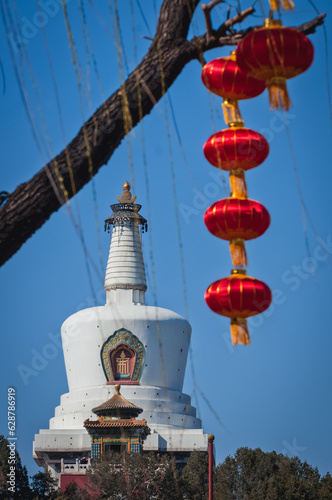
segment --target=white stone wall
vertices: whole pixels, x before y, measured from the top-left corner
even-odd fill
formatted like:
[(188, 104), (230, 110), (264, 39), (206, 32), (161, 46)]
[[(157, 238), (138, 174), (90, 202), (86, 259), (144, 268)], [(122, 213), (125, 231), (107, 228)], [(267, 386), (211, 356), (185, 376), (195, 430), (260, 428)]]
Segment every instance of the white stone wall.
[(118, 330), (122, 328), (129, 330), (142, 342), (145, 352), (144, 364), (140, 381), (141, 386), (167, 387), (169, 390), (182, 391), (190, 340), (191, 330), (189, 323), (180, 316), (169, 310), (131, 303), (126, 305), (107, 305), (83, 310), (69, 317), (64, 323), (61, 329), (66, 370), (68, 381), (69, 391), (105, 385), (106, 380), (102, 365), (100, 354), (103, 343)]

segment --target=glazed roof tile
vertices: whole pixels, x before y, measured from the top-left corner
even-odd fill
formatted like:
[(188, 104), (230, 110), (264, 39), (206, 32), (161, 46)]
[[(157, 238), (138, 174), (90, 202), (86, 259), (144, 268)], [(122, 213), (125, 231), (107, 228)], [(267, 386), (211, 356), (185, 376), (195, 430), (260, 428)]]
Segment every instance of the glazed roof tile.
[(97, 414), (100, 413), (102, 414), (105, 410), (107, 412), (109, 411), (124, 410), (126, 414), (130, 411), (134, 414), (139, 415), (144, 410), (136, 406), (125, 399), (120, 393), (120, 385), (115, 385), (115, 394), (110, 399), (98, 406), (92, 409), (93, 412)]
[(126, 428), (135, 427), (147, 427), (147, 421), (144, 419), (138, 421), (131, 419), (118, 419), (103, 421), (92, 421), (88, 419), (84, 421), (84, 427), (92, 428), (96, 428), (119, 427), (128, 427)]

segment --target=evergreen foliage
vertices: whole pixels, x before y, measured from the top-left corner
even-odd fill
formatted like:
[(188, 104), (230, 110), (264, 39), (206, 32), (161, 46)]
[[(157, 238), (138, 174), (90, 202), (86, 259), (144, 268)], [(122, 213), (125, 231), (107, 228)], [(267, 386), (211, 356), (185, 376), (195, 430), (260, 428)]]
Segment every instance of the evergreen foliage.
[[(91, 488), (95, 488), (95, 495), (71, 482), (64, 493), (57, 489), (56, 483), (48, 473), (39, 472), (33, 476), (30, 485), (26, 467), (22, 465), (19, 453), (15, 451), (15, 493), (9, 490), (8, 478), (10, 457), (9, 441), (0, 434), (0, 499), (37, 500), (93, 500), (97, 499), (120, 500), (208, 500), (208, 456), (199, 452), (192, 452), (181, 474), (177, 468), (174, 457), (152, 453), (140, 455), (136, 454), (112, 454), (103, 457), (103, 461), (94, 461), (88, 473)], [(229, 456), (222, 463), (215, 467), (214, 476), (214, 500), (332, 500), (332, 477), (330, 473), (320, 477), (317, 467), (313, 467), (296, 457), (289, 457), (274, 452), (264, 452), (259, 449), (239, 448), (233, 457)]]
[(151, 453), (142, 455), (136, 454), (123, 454), (119, 455), (114, 453), (104, 457), (102, 461), (95, 462), (88, 473), (92, 486), (96, 488), (100, 493), (100, 498), (119, 500), (145, 499), (148, 500), (156, 499), (165, 500), (179, 500), (182, 498), (180, 488), (180, 481), (179, 474), (174, 459), (167, 455), (162, 456)]
[[(27, 468), (22, 465), (21, 459), (17, 449), (15, 452), (15, 463), (12, 464), (12, 458), (10, 454), (9, 441), (2, 435), (0, 435), (0, 498), (4, 500), (14, 499), (21, 500), (41, 500), (48, 499), (55, 500), (60, 499), (58, 488), (55, 486), (56, 482), (52, 479), (48, 473), (39, 472), (32, 477), (31, 486), (29, 483), (29, 478)], [(10, 483), (8, 482), (11, 464), (15, 469), (15, 488), (11, 489)]]
[[(2, 435), (0, 435), (0, 498), (26, 499), (29, 500), (31, 497), (31, 490), (29, 484), (29, 479), (26, 467), (22, 465), (19, 454), (15, 449), (14, 455), (11, 455), (10, 444), (6, 438)], [(10, 485), (10, 477), (11, 467), (15, 469), (15, 488)]]
[(208, 455), (195, 451), (194, 451), (187, 460), (187, 464), (183, 469), (181, 482), (183, 498), (187, 500), (199, 500), (203, 498), (208, 498)]
[(304, 500), (332, 499), (332, 479), (329, 473), (321, 478), (317, 468), (312, 467), (306, 461), (302, 462), (298, 457), (290, 457), (274, 452), (264, 452), (258, 448), (254, 450), (246, 448), (239, 448), (233, 457), (228, 456), (225, 461), (216, 467), (214, 481), (215, 500), (225, 499), (230, 500)]

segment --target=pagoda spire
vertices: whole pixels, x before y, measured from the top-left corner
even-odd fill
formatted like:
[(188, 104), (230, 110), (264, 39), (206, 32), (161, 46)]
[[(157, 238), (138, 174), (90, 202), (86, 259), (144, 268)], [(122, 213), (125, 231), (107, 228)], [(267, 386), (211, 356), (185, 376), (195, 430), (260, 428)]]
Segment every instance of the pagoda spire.
[(123, 190), (122, 197), (117, 196), (118, 203), (111, 206), (113, 213), (110, 217), (105, 220), (105, 230), (110, 231), (111, 224), (113, 227), (110, 248), (106, 271), (104, 286), (107, 298), (107, 304), (129, 302), (144, 304), (144, 295), (147, 288), (144, 262), (143, 257), (140, 229), (147, 230), (147, 221), (139, 213), (141, 206), (135, 203), (136, 196), (132, 197), (130, 190), (131, 186), (127, 181), (122, 185)]

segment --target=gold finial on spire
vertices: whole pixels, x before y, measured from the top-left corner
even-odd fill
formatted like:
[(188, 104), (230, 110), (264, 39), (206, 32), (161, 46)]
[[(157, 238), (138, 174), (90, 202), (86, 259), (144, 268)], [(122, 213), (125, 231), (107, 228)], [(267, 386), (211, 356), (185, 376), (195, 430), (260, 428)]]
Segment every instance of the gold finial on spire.
[(136, 197), (135, 195), (132, 199), (132, 195), (130, 191), (131, 187), (130, 183), (126, 181), (123, 185), (122, 188), (123, 190), (122, 197), (121, 199), (118, 195), (117, 198), (120, 203), (133, 203), (136, 201)]
[(120, 384), (117, 384), (114, 386), (115, 390), (115, 395), (120, 395)]

